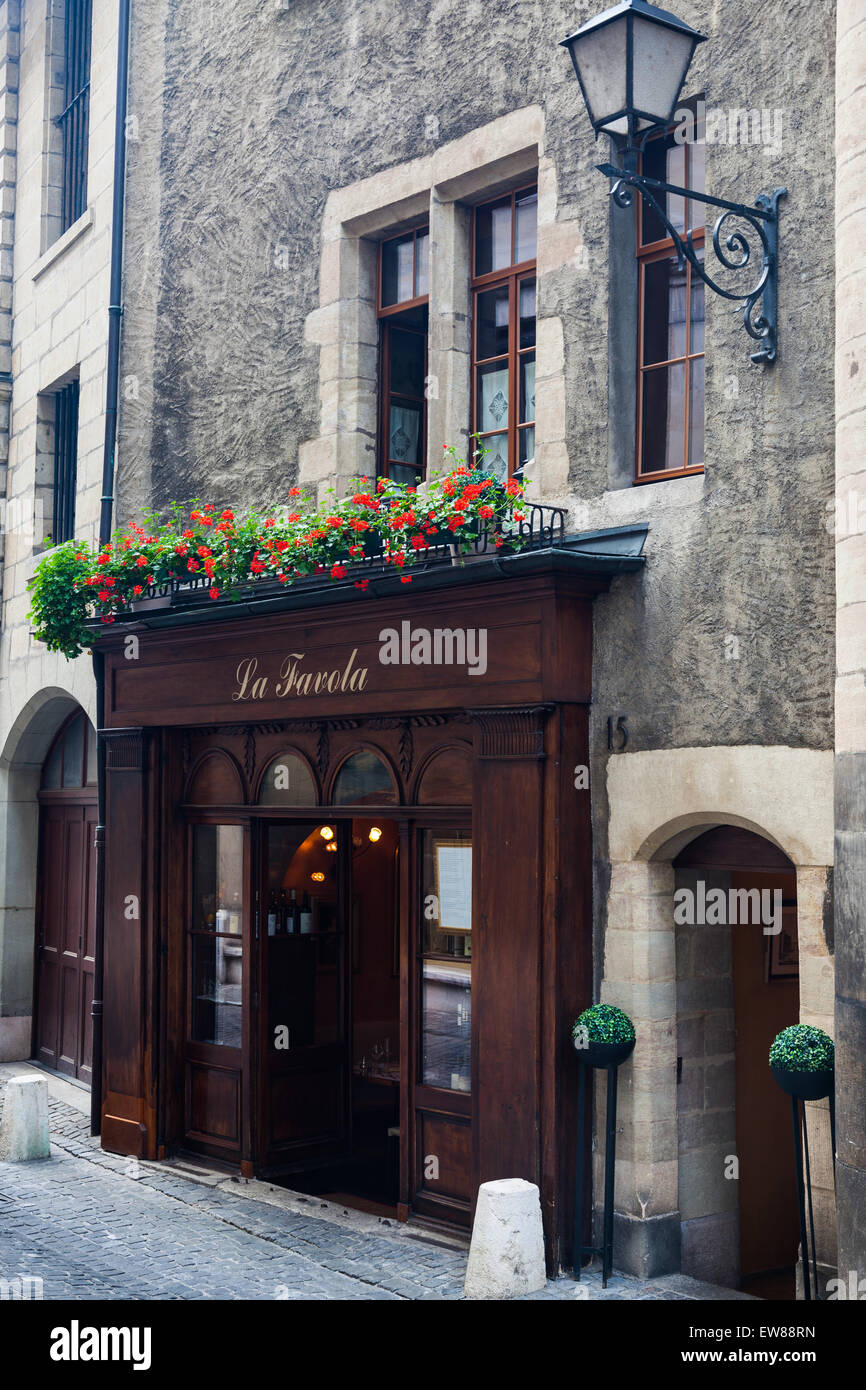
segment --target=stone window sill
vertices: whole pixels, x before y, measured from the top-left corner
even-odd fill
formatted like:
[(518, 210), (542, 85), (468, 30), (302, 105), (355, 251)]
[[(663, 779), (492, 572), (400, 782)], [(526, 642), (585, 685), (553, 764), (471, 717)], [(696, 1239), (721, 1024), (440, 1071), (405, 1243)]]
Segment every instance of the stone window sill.
[(88, 207), (86, 211), (44, 252), (37, 262), (32, 273), (32, 278), (34, 282), (39, 280), (46, 270), (60, 258), (72, 244), (78, 240), (93, 224), (93, 212), (92, 207)]

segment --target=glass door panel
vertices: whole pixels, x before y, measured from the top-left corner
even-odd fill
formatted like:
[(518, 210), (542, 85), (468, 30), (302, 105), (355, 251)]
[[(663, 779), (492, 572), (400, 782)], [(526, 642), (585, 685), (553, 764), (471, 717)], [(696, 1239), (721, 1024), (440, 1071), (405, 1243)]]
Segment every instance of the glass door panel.
[(347, 985), (345, 973), (344, 920), (345, 827), (334, 821), (268, 823), (263, 829), (262, 995), (263, 1117), (266, 1165), (326, 1157), (342, 1148), (348, 1137), (347, 1094)]
[(248, 1160), (248, 1088), (246, 1084), (245, 1011), (249, 985), (247, 977), (249, 917), (245, 891), (248, 875), (247, 832), (241, 824), (198, 824), (190, 828), (190, 892), (186, 923), (186, 1028), (184, 1096), (184, 1128), (186, 1143), (232, 1161)]
[(462, 1092), (470, 1091), (472, 838), (469, 831), (440, 832), (426, 831), (423, 835), (423, 880), (424, 918), (422, 956), (421, 1057), (421, 1084)]
[(237, 825), (196, 825), (193, 832), (193, 883), (189, 951), (191, 979), (190, 1041), (240, 1049), (242, 1045), (243, 936), (243, 828)]
[(417, 1212), (468, 1226), (472, 1200), (471, 1094), (472, 876), (472, 837), (469, 829), (428, 829), (420, 832), (421, 885), (419, 1010), (416, 1022), (419, 1050), (414, 1092), (415, 1164), (412, 1204)]

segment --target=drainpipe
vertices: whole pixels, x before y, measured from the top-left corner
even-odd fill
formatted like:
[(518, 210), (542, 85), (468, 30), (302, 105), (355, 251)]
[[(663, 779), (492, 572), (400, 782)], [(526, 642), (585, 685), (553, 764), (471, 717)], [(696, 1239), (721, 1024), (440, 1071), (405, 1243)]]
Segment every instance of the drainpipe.
[[(112, 535), (118, 405), (121, 314), (127, 106), (129, 64), (130, 0), (119, 0), (116, 110), (114, 150), (112, 232), (104, 452), (99, 534), (100, 548), (108, 543)], [(93, 670), (96, 683), (98, 816), (95, 834), (96, 868), (96, 935), (94, 953), (94, 994), (91, 1007), (92, 1031), (91, 1135), (101, 1133), (103, 1055), (102, 1042), (104, 956), (106, 799), (106, 754), (103, 734), (105, 715), (104, 654), (93, 652)]]

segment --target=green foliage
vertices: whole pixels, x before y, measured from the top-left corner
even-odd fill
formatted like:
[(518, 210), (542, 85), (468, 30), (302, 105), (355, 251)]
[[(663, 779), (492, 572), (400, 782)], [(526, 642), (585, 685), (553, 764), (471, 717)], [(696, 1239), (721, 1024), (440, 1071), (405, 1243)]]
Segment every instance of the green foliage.
[(798, 1024), (786, 1028), (779, 1033), (772, 1043), (769, 1054), (769, 1065), (788, 1071), (814, 1073), (833, 1069), (835, 1049), (833, 1041), (821, 1030), (813, 1026)]
[(571, 1036), (579, 1036), (578, 1030), (585, 1028), (588, 1042), (614, 1044), (634, 1041), (636, 1036), (633, 1023), (625, 1012), (614, 1006), (606, 1004), (596, 1004), (585, 1010), (574, 1023)]
[(70, 540), (43, 556), (29, 583), (34, 636), (50, 649), (73, 659), (95, 641), (94, 623), (109, 624), (132, 613), (134, 605), (151, 595), (181, 585), (200, 587), (213, 600), (237, 600), (259, 576), (285, 585), (312, 574), (354, 582), (363, 591), (370, 581), (352, 575), (351, 567), (373, 553), (410, 584), (412, 566), (425, 559), (429, 548), (445, 535), (459, 553), (470, 550), (479, 531), (488, 530), (497, 549), (506, 543), (518, 549), (520, 542), (514, 523), (520, 522), (524, 485), (513, 480), (503, 484), (479, 468), (471, 469), (449, 448), (450, 470), (414, 487), (387, 479), (361, 478), (353, 495), (318, 506), (297, 487), (289, 490), (288, 503), (268, 513), (253, 511), (238, 519), (230, 508), (219, 512), (213, 504), (171, 504), (165, 516), (151, 513), (117, 533), (103, 549)]

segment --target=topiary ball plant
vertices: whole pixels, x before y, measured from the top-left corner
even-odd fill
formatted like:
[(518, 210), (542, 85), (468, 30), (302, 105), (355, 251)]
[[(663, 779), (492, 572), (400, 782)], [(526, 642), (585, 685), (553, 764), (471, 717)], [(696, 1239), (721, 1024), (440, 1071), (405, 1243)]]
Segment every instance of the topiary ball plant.
[(585, 1010), (574, 1023), (572, 1030), (573, 1045), (581, 1060), (590, 1066), (599, 1067), (617, 1066), (626, 1059), (634, 1049), (636, 1037), (634, 1026), (630, 1018), (619, 1008), (606, 1004), (596, 1004)]
[(786, 1093), (804, 1100), (823, 1099), (833, 1090), (835, 1049), (833, 1041), (821, 1030), (813, 1026), (798, 1024), (783, 1029), (773, 1041), (769, 1054), (769, 1062), (772, 1073), (777, 1082)]

